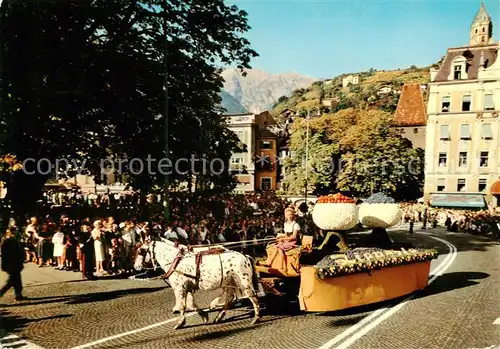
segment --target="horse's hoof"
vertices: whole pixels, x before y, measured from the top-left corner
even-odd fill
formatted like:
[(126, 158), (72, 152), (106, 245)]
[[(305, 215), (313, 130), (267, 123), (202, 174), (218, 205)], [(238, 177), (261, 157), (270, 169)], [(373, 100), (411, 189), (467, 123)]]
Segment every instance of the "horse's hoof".
[(257, 324), (261, 322), (261, 318), (260, 317), (256, 317), (256, 319), (255, 317), (251, 323), (251, 325), (253, 325)]
[(203, 323), (206, 324), (208, 323), (209, 319), (208, 315), (204, 312), (200, 312), (199, 314), (202, 319)]
[(174, 326), (175, 331), (176, 330), (180, 329), (184, 327), (184, 324), (178, 324)]
[(186, 321), (187, 320), (183, 319), (178, 323), (176, 323), (178, 324), (174, 326), (174, 328), (175, 330), (180, 329), (183, 327), (184, 327)]

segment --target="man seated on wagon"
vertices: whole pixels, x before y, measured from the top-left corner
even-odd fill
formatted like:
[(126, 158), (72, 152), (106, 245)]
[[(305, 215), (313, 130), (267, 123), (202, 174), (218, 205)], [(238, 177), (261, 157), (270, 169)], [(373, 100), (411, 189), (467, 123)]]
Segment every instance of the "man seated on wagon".
[(289, 207), (290, 208), (285, 209), (285, 219), (283, 232), (278, 233), (276, 237), (276, 244), (273, 246), (276, 248), (268, 248), (267, 253), (268, 253), (268, 257), (266, 261), (263, 265), (269, 268), (278, 254), (281, 254), (283, 262), (285, 259), (284, 257), (286, 252), (293, 249), (297, 247), (298, 234), (300, 233), (300, 228), (299, 224), (295, 220), (295, 212), (293, 208)]

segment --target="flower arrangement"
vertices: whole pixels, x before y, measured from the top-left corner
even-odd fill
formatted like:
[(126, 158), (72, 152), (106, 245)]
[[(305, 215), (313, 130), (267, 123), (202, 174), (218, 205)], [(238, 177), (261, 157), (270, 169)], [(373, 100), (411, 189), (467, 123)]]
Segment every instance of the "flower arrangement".
[(438, 252), (434, 249), (416, 249), (386, 250), (375, 248), (356, 248), (343, 253), (331, 255), (324, 258), (314, 266), (318, 269), (318, 276), (321, 278), (339, 276), (350, 274), (366, 272), (386, 267), (415, 263), (431, 260), (437, 258)]
[(349, 230), (357, 224), (358, 220), (358, 209), (353, 199), (339, 193), (337, 194), (320, 197), (316, 203), (312, 212), (312, 218), (314, 222), (320, 229), (327, 230)]
[(361, 223), (366, 226), (372, 228), (388, 228), (397, 224), (402, 219), (402, 211), (394, 199), (389, 197), (382, 193), (375, 193), (359, 206), (359, 218)]

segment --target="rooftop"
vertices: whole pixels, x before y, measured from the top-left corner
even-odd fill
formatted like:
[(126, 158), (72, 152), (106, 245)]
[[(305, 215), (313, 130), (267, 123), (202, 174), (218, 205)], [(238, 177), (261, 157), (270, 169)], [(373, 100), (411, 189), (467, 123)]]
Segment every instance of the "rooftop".
[(490, 67), (496, 61), (498, 53), (498, 44), (492, 44), (488, 45), (453, 48), (449, 49), (441, 65), (434, 81), (435, 82), (449, 81), (449, 76), (452, 69), (453, 61), (462, 56), (466, 58), (467, 64), (466, 66), (467, 80), (473, 80), (477, 79), (480, 66), (481, 56), (484, 55), (485, 68)]
[(425, 126), (427, 118), (426, 115), (426, 108), (420, 86), (420, 84), (405, 84), (403, 87), (394, 118), (394, 125), (399, 127), (420, 126)]

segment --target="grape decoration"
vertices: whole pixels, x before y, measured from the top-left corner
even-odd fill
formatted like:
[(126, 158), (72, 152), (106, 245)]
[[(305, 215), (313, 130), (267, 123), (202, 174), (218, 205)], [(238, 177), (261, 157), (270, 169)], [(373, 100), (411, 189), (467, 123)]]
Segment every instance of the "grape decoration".
[(331, 194), (326, 196), (322, 196), (318, 198), (317, 203), (347, 203), (354, 204), (357, 202), (353, 199), (345, 196), (340, 193), (336, 193), (338, 194)]
[(318, 276), (321, 278), (339, 276), (349, 274), (367, 272), (381, 268), (421, 262), (431, 260), (437, 258), (438, 252), (433, 249), (424, 249), (418, 248), (395, 250), (386, 250), (378, 248), (360, 248), (349, 249), (344, 253), (339, 253), (325, 257), (314, 266), (318, 269)]
[(372, 195), (367, 199), (364, 201), (365, 203), (374, 204), (390, 204), (395, 203), (395, 200), (392, 198), (388, 196), (383, 193), (379, 192)]

